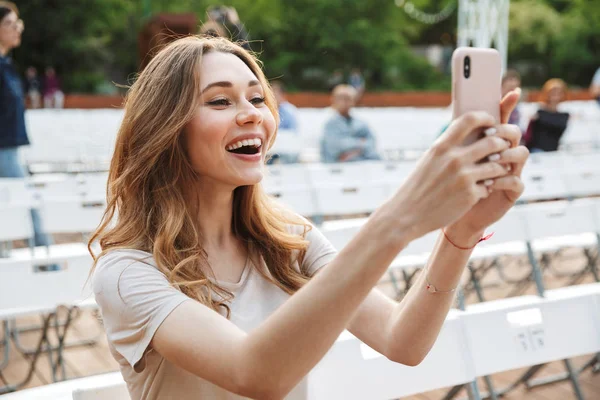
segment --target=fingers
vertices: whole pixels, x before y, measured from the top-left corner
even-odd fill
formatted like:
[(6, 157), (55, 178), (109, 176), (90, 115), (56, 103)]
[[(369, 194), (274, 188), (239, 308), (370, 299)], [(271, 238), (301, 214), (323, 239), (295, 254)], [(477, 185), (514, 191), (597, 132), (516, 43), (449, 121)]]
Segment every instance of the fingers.
[(517, 176), (520, 176), (524, 166), (529, 156), (529, 150), (524, 146), (520, 146), (506, 150), (499, 154), (499, 158), (495, 161), (498, 163), (512, 165), (513, 169), (512, 173)]
[(508, 122), (510, 115), (518, 103), (521, 95), (521, 90), (522, 89), (518, 88), (514, 90), (506, 94), (506, 95), (501, 101), (500, 105), (501, 119), (500, 123), (505, 124)]
[(506, 195), (510, 201), (514, 202), (520, 197), (524, 190), (524, 185), (522, 181), (519, 176), (513, 175), (509, 175), (507, 176), (501, 177), (494, 180), (493, 184), (489, 185), (488, 188), (491, 191), (502, 190)]
[(472, 162), (482, 161), (487, 158), (490, 161), (496, 161), (502, 156), (499, 153), (503, 152), (509, 148), (517, 146), (521, 137), (521, 132), (518, 126), (505, 124), (506, 125), (499, 125), (485, 130), (486, 137), (483, 138), (465, 148), (465, 156)]
[(453, 121), (451, 124), (441, 137), (441, 142), (449, 146), (457, 146), (462, 144), (469, 135), (476, 131), (490, 127), (497, 123), (490, 114), (483, 112), (469, 112)]
[(509, 173), (509, 166), (500, 164), (496, 162), (488, 162), (474, 165), (468, 172), (474, 181), (479, 182), (485, 182), (487, 187), (491, 185), (490, 180), (505, 176)]

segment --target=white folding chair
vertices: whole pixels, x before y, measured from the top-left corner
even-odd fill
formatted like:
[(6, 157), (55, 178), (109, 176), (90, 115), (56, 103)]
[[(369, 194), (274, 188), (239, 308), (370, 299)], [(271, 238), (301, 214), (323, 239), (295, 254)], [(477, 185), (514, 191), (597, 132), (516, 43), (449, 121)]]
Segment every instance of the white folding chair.
[(41, 176), (34, 176), (29, 180), (29, 184), (33, 192), (36, 199), (40, 202), (53, 201), (76, 200), (82, 199), (83, 189), (81, 182), (74, 176), (63, 174), (56, 174), (51, 177)]
[(388, 189), (385, 183), (377, 180), (371, 175), (368, 166), (373, 162), (360, 162), (310, 165), (308, 168), (310, 180), (315, 193), (317, 207), (319, 215), (334, 216), (371, 213), (388, 198)]
[[(597, 248), (597, 235), (598, 229), (594, 220), (595, 211), (593, 202), (584, 199), (570, 202), (564, 201), (526, 205), (522, 206), (528, 238), (528, 253), (533, 269), (541, 271), (538, 265), (544, 268), (551, 267), (552, 255), (564, 248), (571, 247), (580, 248), (587, 259), (587, 263), (580, 271), (567, 273), (571, 276), (571, 284), (578, 282), (585, 274), (589, 273), (595, 261), (590, 250)], [(543, 285), (540, 275), (535, 277), (539, 293), (543, 293)], [(534, 253), (542, 253), (540, 262)], [(565, 275), (554, 271), (554, 275), (561, 276)]]
[(55, 234), (58, 233), (75, 233), (86, 234), (94, 231), (100, 224), (105, 208), (105, 204), (90, 204), (79, 201), (66, 201), (58, 202), (44, 202), (39, 209), (42, 218), (44, 222), (44, 228), (47, 233)]
[[(469, 306), (462, 316), (473, 361), (476, 376), (485, 376), (518, 368), (534, 366), (553, 361), (564, 360), (567, 370), (572, 371), (572, 367), (567, 358), (597, 352), (600, 347), (600, 326), (597, 294), (586, 293), (581, 295), (567, 296), (552, 296), (545, 298), (534, 296), (525, 296), (480, 303)], [(582, 399), (576, 374), (569, 375), (578, 399)], [(526, 374), (512, 385), (496, 394), (504, 393), (529, 379), (530, 374)]]
[[(65, 338), (72, 321), (80, 310), (72, 307), (82, 303), (86, 307), (93, 306), (95, 302), (85, 301), (91, 297), (91, 290), (85, 286), (93, 260), (89, 254), (84, 253), (85, 246), (81, 246), (77, 252), (73, 252), (70, 256), (37, 258), (33, 256), (26, 259), (5, 258), (0, 260), (0, 319), (3, 323), (5, 331), (9, 332), (16, 347), (22, 351), (27, 352), (21, 344), (16, 326), (11, 327), (10, 320), (27, 315), (44, 314), (41, 330), (42, 335), (30, 359), (29, 371), (23, 381), (0, 388), (0, 392), (16, 390), (27, 384), (36, 369), (36, 364), (42, 352), (47, 352), (54, 382), (58, 379), (58, 374), (62, 372), (62, 379), (67, 378), (62, 353), (65, 343)], [(48, 332), (54, 324), (62, 326), (62, 330), (57, 330), (57, 344), (53, 344), (49, 341)], [(5, 353), (5, 359), (2, 364), (7, 362), (9, 354)], [(56, 266), (52, 269), (47, 269), (48, 264)], [(67, 313), (60, 312), (64, 306)]]
[(15, 206), (0, 206), (0, 242), (5, 242), (17, 240), (27, 240), (33, 237), (33, 228), (30, 209), (26, 206)]
[(462, 322), (460, 318), (460, 311), (452, 310), (448, 316), (434, 346), (422, 363), (414, 368), (393, 362), (370, 348), (348, 332), (342, 334), (331, 349), (308, 376), (308, 399), (313, 400), (325, 399), (330, 400), (341, 399), (350, 400), (398, 398), (450, 386), (470, 384), (474, 379), (474, 371), (471, 364), (469, 351)]
[(82, 174), (79, 178), (81, 182), (83, 197), (83, 201), (90, 203), (97, 203), (106, 204), (106, 194), (108, 178), (108, 173), (89, 173), (87, 174)]
[(573, 197), (584, 197), (600, 195), (600, 153), (594, 153), (579, 154), (569, 157), (566, 167), (562, 173), (562, 175), (569, 193)]

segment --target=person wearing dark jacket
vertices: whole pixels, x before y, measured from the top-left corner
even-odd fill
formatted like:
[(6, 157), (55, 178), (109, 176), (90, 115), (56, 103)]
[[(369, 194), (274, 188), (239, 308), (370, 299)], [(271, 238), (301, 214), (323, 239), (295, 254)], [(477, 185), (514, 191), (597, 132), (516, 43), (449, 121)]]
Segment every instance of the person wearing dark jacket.
[[(19, 147), (29, 144), (25, 122), (25, 96), (21, 80), (8, 54), (14, 48), (18, 47), (21, 42), (21, 34), (23, 30), (23, 21), (19, 19), (17, 7), (12, 2), (0, 1), (0, 178), (23, 178), (25, 173), (19, 161), (18, 151)], [(34, 241), (37, 246), (44, 246), (50, 244), (50, 238), (44, 234), (39, 215), (37, 210), (31, 210), (34, 230)]]
[(534, 114), (529, 123), (528, 129), (523, 138), (525, 144), (531, 152), (546, 152), (557, 151), (559, 146), (560, 140), (566, 129), (569, 118), (569, 113), (558, 111), (558, 106), (566, 97), (566, 83), (560, 79), (550, 79), (544, 85), (542, 89), (542, 102), (538, 111)]

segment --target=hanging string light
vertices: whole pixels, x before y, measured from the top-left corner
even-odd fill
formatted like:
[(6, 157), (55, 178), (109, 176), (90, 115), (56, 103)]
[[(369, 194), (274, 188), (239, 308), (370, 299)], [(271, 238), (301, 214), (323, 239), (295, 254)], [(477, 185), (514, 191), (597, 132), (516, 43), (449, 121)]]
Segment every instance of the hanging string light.
[(435, 24), (440, 22), (450, 17), (455, 10), (456, 10), (457, 4), (456, 0), (452, 0), (439, 12), (435, 14), (427, 13), (417, 9), (415, 5), (411, 1), (401, 0), (395, 0), (395, 5), (403, 9), (410, 17), (420, 22), (427, 24)]

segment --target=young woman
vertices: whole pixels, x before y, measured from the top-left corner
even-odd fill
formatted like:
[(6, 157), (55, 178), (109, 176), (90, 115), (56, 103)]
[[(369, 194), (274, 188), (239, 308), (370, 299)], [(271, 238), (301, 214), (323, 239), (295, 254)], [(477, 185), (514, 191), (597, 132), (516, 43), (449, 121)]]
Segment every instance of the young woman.
[[(276, 102), (256, 59), (239, 46), (221, 38), (204, 39), (191, 37), (174, 41), (156, 55), (129, 90), (109, 175), (107, 211), (103, 223), (90, 241), (99, 240), (102, 250), (97, 259), (93, 276), (94, 292), (103, 316), (112, 355), (116, 358), (133, 399), (174, 399), (305, 398), (305, 377), (346, 328), (367, 344), (394, 361), (410, 365), (419, 364), (434, 343), (454, 298), (453, 292), (473, 247), (487, 227), (509, 211), (524, 188), (519, 177), (529, 152), (517, 146), (521, 136), (516, 126), (497, 125), (491, 116), (475, 112), (455, 121), (419, 162), (415, 170), (396, 194), (373, 214), (360, 232), (339, 254), (309, 222), (278, 205), (264, 193), (260, 185), (264, 172), (265, 155), (275, 139), (277, 127)], [(373, 288), (397, 254), (412, 240), (438, 228), (446, 228), (433, 251), (427, 270), (400, 304)], [(486, 128), (489, 136), (468, 147), (461, 145), (467, 134)], [(502, 102), (502, 118), (506, 121), (520, 94), (512, 92)]]
[(565, 81), (555, 78), (547, 81), (542, 88), (542, 101), (538, 110), (532, 117), (529, 123), (528, 128), (524, 136), (525, 143), (531, 152), (542, 152), (557, 151), (560, 143), (560, 139), (566, 130), (569, 118), (569, 113), (558, 111), (558, 105), (565, 100), (567, 87)]

